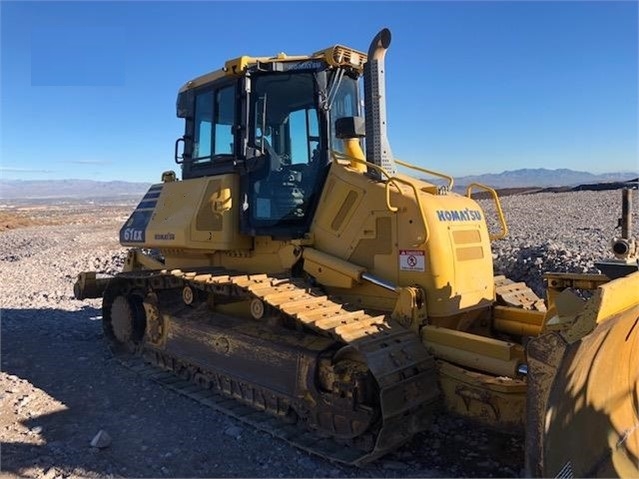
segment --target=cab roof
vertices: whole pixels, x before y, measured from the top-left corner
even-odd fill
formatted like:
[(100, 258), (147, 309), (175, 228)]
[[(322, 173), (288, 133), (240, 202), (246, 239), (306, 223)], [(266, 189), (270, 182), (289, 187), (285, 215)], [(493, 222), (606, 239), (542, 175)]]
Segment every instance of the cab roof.
[(180, 93), (207, 84), (224, 77), (239, 77), (245, 74), (246, 70), (259, 64), (269, 64), (283, 62), (296, 62), (312, 60), (321, 60), (327, 63), (331, 67), (343, 66), (351, 68), (361, 74), (367, 59), (367, 55), (359, 51), (340, 45), (337, 45), (321, 50), (310, 55), (304, 55), (290, 56), (284, 53), (280, 53), (275, 56), (269, 57), (260, 57), (242, 56), (226, 61), (224, 67), (220, 69), (197, 77), (185, 83), (179, 90)]

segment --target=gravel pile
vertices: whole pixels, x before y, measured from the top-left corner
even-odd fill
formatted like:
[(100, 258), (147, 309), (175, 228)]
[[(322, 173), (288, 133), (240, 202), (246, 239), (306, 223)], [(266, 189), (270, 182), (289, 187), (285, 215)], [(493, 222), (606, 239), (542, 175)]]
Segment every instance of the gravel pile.
[[(616, 227), (621, 216), (621, 191), (582, 191), (567, 193), (547, 193), (509, 196), (500, 199), (509, 230), (507, 238), (492, 243), (495, 273), (505, 274), (515, 281), (525, 281), (540, 297), (544, 297), (545, 289), (542, 278), (543, 272), (600, 273), (594, 262), (613, 257), (610, 244), (613, 237), (621, 235), (621, 229)], [(493, 201), (481, 200), (480, 204), (485, 211), (491, 232), (500, 232)], [(634, 212), (634, 237), (639, 237), (639, 223), (635, 208)], [(639, 204), (638, 195), (636, 189), (633, 193), (633, 204)]]
[[(503, 477), (519, 476), (524, 463), (522, 439), (476, 427), (442, 413), (438, 414), (430, 431), (419, 435), (398, 451), (362, 469), (339, 466), (302, 452), (135, 375), (114, 362), (103, 341), (100, 320), (100, 300), (76, 301), (71, 290), (77, 273), (88, 269), (112, 274), (120, 270), (127, 252), (117, 243), (117, 231), (131, 210), (130, 204), (109, 208), (102, 205), (93, 209), (83, 207), (70, 217), (61, 209), (57, 216), (47, 210), (47, 218), (59, 223), (0, 232), (0, 296), (2, 344), (2, 371), (0, 375), (0, 433), (3, 472), (20, 476), (53, 479), (63, 477)], [(609, 242), (620, 214), (620, 193), (612, 191), (515, 196), (502, 199), (510, 229), (509, 239), (494, 243), (495, 268), (513, 279), (531, 284), (538, 294), (542, 294), (541, 271), (594, 271), (594, 261), (609, 256)], [(91, 447), (91, 442), (101, 430), (109, 439), (105, 447)], [(490, 218), (491, 204), (481, 202)]]
[(0, 237), (0, 283), (3, 293), (0, 299), (0, 308), (51, 308), (78, 309), (83, 304), (74, 300), (72, 286), (78, 272), (92, 270), (113, 274), (121, 270), (127, 252), (117, 243), (117, 239), (113, 234), (117, 222), (111, 221), (93, 225), (51, 226), (19, 229), (3, 233)]

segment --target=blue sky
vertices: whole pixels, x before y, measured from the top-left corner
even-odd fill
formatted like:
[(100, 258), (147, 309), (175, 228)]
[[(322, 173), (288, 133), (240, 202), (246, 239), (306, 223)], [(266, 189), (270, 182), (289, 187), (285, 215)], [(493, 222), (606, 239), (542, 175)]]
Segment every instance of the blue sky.
[(387, 58), (388, 131), (394, 154), (403, 160), (458, 176), (523, 168), (567, 168), (596, 172), (638, 170), (638, 3), (634, 2), (198, 2), (1, 2), (0, 7), (1, 93), (1, 179), (79, 178), (105, 180), (157, 181), (164, 170), (178, 168), (173, 162), (173, 142), (182, 134), (183, 124), (175, 115), (176, 92), (186, 80), (221, 67), (225, 60), (242, 55), (307, 54), (337, 43), (365, 51), (373, 35), (382, 27), (390, 28), (394, 37)]

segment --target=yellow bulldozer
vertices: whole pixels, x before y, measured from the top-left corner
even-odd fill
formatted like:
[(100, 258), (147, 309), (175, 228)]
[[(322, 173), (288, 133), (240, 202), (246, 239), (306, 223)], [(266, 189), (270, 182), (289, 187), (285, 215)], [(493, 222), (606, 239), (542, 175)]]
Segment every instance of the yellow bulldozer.
[[(391, 151), (386, 132), (384, 60), (392, 36), (386, 28), (376, 35), (366, 53), (338, 45), (305, 56), (241, 57), (226, 62), (223, 68), (186, 82), (177, 96), (177, 115), (185, 121), (184, 135), (175, 142), (175, 161), (181, 166), (181, 180), (172, 170), (162, 174), (162, 182), (151, 186), (120, 231), (120, 244), (130, 248), (122, 273), (107, 278), (93, 272), (80, 272), (74, 288), (76, 298), (103, 298), (103, 329), (113, 351), (128, 366), (198, 400), (313, 453), (350, 465), (371, 461), (407, 442), (413, 435), (428, 428), (433, 414), (442, 406), (472, 422), (525, 433), (527, 475), (548, 477), (639, 476), (639, 275), (626, 204), (625, 235), (614, 243), (615, 259), (601, 265), (604, 274), (546, 273), (547, 299), (539, 298), (527, 285), (494, 275), (490, 242), (506, 236), (507, 228), (496, 191), (481, 184), (470, 185), (465, 195), (454, 192), (452, 177), (396, 160)], [(473, 196), (479, 189), (490, 193), (502, 229), (490, 233), (484, 211)], [(359, 84), (363, 76), (364, 116)]]

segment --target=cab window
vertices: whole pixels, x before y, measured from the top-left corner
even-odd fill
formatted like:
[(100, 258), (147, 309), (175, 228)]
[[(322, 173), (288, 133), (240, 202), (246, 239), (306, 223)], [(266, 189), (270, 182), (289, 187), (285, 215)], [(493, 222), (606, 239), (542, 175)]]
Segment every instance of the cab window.
[(322, 170), (319, 158), (320, 143), (318, 114), (316, 103), (314, 76), (310, 73), (259, 75), (254, 82), (252, 109), (251, 142), (258, 151), (261, 166), (252, 172), (250, 182), (249, 212), (253, 226), (262, 227), (281, 227), (287, 224), (304, 224), (319, 193), (318, 176)]
[(358, 92), (357, 80), (346, 76), (342, 80), (338, 89), (331, 107), (330, 115), (331, 123), (331, 149), (344, 153), (344, 142), (338, 139), (335, 134), (336, 133), (335, 126), (336, 121), (341, 118), (355, 116), (359, 115)]
[(197, 94), (195, 100), (195, 109), (192, 159), (194, 163), (210, 162), (215, 155), (231, 155), (234, 151), (234, 142), (233, 127), (235, 123), (235, 86), (233, 85), (221, 89), (204, 91)]
[(216, 93), (214, 131), (214, 155), (229, 154), (233, 154), (234, 146), (233, 128), (235, 121), (235, 88), (232, 86), (218, 90)]
[(210, 160), (211, 156), (212, 127), (213, 97), (213, 91), (200, 93), (196, 96), (195, 105), (195, 125), (193, 151), (193, 161)]

